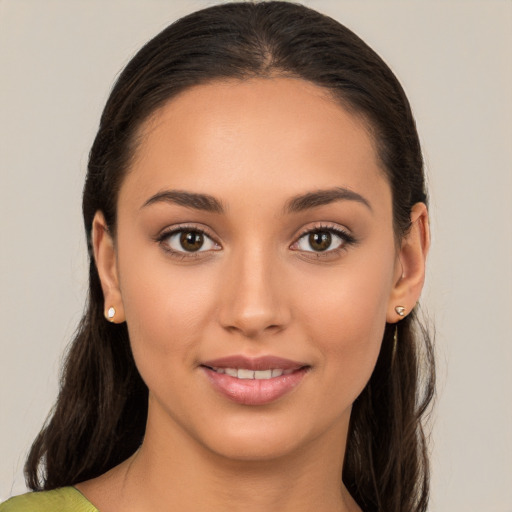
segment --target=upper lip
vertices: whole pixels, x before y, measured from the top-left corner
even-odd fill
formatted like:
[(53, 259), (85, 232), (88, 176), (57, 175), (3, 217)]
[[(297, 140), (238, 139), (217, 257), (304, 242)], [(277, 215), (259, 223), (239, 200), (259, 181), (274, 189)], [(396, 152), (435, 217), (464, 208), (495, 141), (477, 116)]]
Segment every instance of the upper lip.
[(255, 370), (281, 369), (286, 370), (295, 370), (307, 366), (307, 364), (275, 356), (270, 355), (251, 358), (241, 355), (233, 355), (212, 360), (205, 361), (201, 363), (202, 366), (206, 366), (212, 368), (231, 368)]

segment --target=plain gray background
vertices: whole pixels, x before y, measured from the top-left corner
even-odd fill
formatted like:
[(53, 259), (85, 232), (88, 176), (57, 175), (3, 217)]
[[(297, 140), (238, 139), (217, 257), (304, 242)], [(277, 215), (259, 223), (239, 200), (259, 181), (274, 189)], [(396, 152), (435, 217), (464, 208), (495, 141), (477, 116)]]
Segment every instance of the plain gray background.
[[(436, 323), (439, 389), (433, 424), (433, 467), (432, 512), (512, 512), (512, 150), (512, 3), (506, 0), (458, 1), (309, 0), (303, 3), (335, 17), (358, 33), (386, 60), (401, 80), (412, 104), (423, 144), (432, 197), (431, 212), (433, 239), (427, 286), (423, 295), (424, 308)], [(56, 395), (61, 356), (81, 315), (86, 287), (86, 254), (80, 211), (81, 192), (88, 153), (108, 91), (117, 73), (144, 42), (179, 16), (215, 2), (174, 0), (0, 0), (0, 333), (0, 500), (25, 490), (22, 475), (23, 460)]]

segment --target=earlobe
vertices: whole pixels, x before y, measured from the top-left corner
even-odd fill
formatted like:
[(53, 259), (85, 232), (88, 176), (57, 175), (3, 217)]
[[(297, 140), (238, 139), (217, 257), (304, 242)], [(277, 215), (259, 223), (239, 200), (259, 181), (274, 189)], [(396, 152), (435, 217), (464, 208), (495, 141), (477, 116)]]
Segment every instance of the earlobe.
[(389, 300), (386, 322), (395, 323), (411, 312), (418, 300), (423, 287), (425, 276), (425, 263), (430, 244), (430, 235), (427, 206), (423, 203), (416, 203), (411, 210), (411, 225), (409, 230), (402, 240), (401, 247), (398, 255), (397, 270), (393, 287)]
[(110, 233), (103, 214), (101, 211), (97, 211), (93, 220), (92, 231), (92, 238), (95, 261), (99, 276), (104, 297), (104, 316), (109, 322), (116, 323), (121, 323), (125, 321), (124, 311), (119, 284), (115, 247), (113, 239)]

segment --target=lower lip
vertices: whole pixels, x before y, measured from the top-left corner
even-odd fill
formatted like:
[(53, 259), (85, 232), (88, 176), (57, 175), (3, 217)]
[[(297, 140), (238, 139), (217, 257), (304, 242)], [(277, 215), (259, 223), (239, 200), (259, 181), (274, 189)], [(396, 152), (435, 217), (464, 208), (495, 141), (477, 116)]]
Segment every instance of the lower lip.
[(216, 372), (207, 367), (201, 367), (216, 390), (231, 400), (240, 404), (247, 405), (262, 405), (270, 403), (278, 399), (291, 391), (300, 383), (307, 373), (308, 369), (304, 368), (299, 369), (290, 374), (268, 379), (240, 379)]

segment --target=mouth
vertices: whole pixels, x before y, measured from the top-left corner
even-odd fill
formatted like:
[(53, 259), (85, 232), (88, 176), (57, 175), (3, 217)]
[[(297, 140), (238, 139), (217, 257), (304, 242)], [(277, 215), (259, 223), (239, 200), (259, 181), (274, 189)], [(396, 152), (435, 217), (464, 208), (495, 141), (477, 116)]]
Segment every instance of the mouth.
[(265, 356), (257, 358), (248, 358), (244, 356), (231, 356), (229, 357), (205, 362), (200, 365), (215, 390), (232, 401), (245, 405), (262, 405), (270, 403), (289, 393), (299, 385), (311, 368), (310, 365), (272, 356)]
[(283, 375), (288, 375), (297, 370), (289, 369), (285, 370), (279, 368), (263, 370), (254, 370), (243, 368), (206, 367), (213, 371), (220, 374), (225, 374), (238, 379), (245, 379), (266, 380), (279, 377)]

